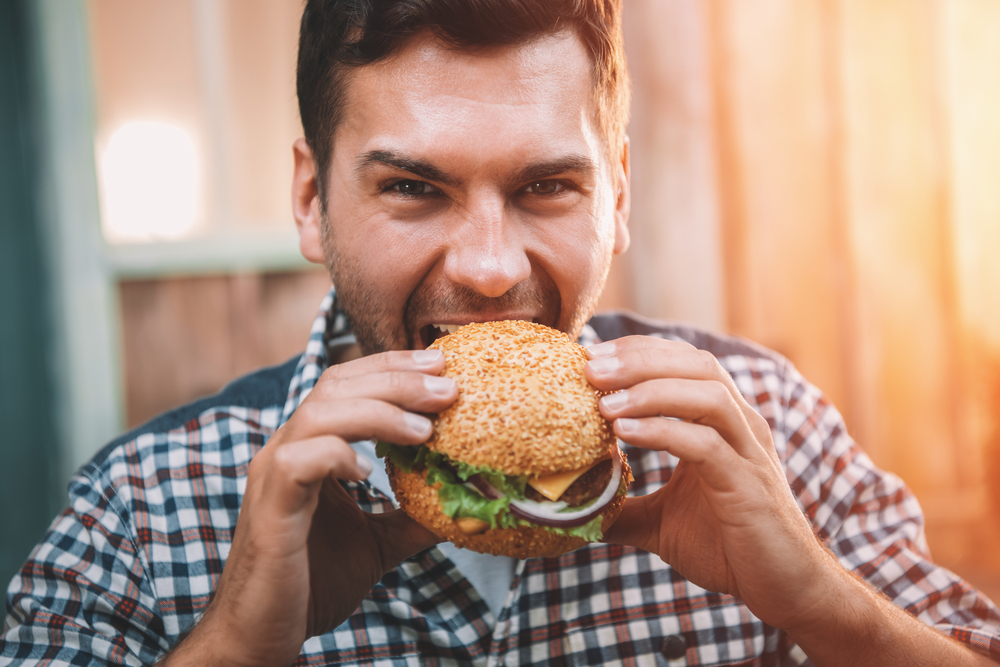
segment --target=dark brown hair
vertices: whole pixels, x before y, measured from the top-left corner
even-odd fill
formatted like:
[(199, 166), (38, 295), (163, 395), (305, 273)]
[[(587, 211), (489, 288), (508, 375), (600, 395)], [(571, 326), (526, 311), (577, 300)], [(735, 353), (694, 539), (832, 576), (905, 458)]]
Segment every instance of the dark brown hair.
[(331, 159), (333, 134), (342, 117), (346, 75), (353, 68), (371, 64), (394, 53), (412, 36), (427, 28), (446, 44), (462, 50), (518, 44), (565, 29), (575, 29), (592, 59), (597, 120), (612, 155), (616, 156), (623, 144), (629, 109), (629, 89), (621, 27), (621, 0), (308, 0), (301, 20), (297, 72), (297, 90), (300, 114), (306, 139), (316, 159), (320, 194), (325, 203), (325, 177)]

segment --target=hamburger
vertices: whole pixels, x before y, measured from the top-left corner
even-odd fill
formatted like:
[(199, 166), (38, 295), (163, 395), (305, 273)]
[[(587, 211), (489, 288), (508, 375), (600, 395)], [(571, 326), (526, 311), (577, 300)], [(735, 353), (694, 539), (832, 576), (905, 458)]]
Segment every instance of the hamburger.
[(520, 558), (556, 556), (600, 540), (620, 513), (632, 475), (609, 422), (599, 413), (597, 401), (602, 394), (586, 381), (583, 370), (588, 358), (583, 348), (557, 330), (521, 320), (469, 324), (433, 342), (430, 347), (442, 350), (447, 361), (443, 374), (456, 380), (460, 394), (455, 403), (436, 417), (432, 438), (418, 447), (378, 443), (378, 455), (387, 457), (387, 472), (398, 503), (412, 518), (445, 540), (474, 551)]

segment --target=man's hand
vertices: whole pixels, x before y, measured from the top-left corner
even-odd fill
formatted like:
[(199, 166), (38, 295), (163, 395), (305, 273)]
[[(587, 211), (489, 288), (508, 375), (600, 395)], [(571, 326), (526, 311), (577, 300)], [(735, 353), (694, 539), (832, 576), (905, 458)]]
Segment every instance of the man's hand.
[(787, 631), (817, 666), (984, 665), (995, 663), (916, 620), (841, 567), (832, 554), (817, 541), (793, 497), (772, 442), (768, 423), (748, 405), (729, 375), (712, 355), (689, 345), (650, 337), (634, 336), (589, 347), (591, 359), (585, 370), (588, 379), (601, 390), (619, 392), (602, 397), (600, 408), (605, 417), (614, 421), (615, 435), (634, 446), (670, 452), (681, 460), (667, 485), (648, 496), (628, 499), (621, 515), (606, 535), (607, 541), (634, 546), (656, 554), (690, 581), (707, 589), (736, 595), (762, 621)]
[(381, 515), (362, 512), (337, 480), (361, 480), (370, 473), (370, 465), (350, 448), (348, 442), (375, 438), (406, 445), (422, 444), (431, 434), (431, 421), (419, 413), (436, 413), (453, 403), (459, 393), (453, 380), (437, 376), (444, 366), (444, 357), (438, 350), (387, 352), (330, 367), (286, 424), (282, 426), (252, 460), (233, 541), (217, 591), (200, 624), (161, 664), (185, 664), (194, 657), (198, 664), (217, 664), (205, 658), (212, 655), (218, 664), (247, 665), (290, 665), (307, 638), (327, 632), (346, 620), (384, 573), (414, 554), (440, 541), (397, 509)]
[(634, 446), (667, 451), (682, 460), (667, 486), (650, 496), (630, 499), (607, 537), (609, 541), (633, 545), (659, 555), (687, 579), (704, 588), (740, 597), (757, 617), (777, 627), (786, 627), (808, 613), (823, 569), (831, 564), (824, 549), (818, 544), (791, 493), (772, 443), (769, 425), (744, 399), (730, 376), (712, 355), (683, 343), (649, 337), (635, 336), (591, 347), (586, 376), (599, 389), (619, 392), (603, 397), (599, 408), (613, 422), (616, 435)]

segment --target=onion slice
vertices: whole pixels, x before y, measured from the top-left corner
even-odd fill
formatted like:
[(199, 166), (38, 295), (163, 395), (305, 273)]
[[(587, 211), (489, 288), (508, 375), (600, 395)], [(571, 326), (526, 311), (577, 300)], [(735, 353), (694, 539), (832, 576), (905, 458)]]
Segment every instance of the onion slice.
[(480, 475), (476, 474), (469, 477), (467, 483), (472, 485), (475, 489), (485, 497), (491, 500), (494, 500), (503, 497), (502, 493), (490, 484)]
[[(618, 455), (612, 458), (613, 470), (608, 484), (600, 496), (593, 502), (584, 508), (573, 511), (559, 511), (566, 507), (565, 502), (547, 502), (541, 503), (528, 500), (522, 501), (511, 499), (510, 510), (515, 516), (540, 525), (568, 528), (585, 524), (601, 513), (617, 494), (622, 476), (622, 462), (620, 449)], [(504, 495), (479, 475), (474, 475), (467, 480), (487, 498), (496, 499)]]

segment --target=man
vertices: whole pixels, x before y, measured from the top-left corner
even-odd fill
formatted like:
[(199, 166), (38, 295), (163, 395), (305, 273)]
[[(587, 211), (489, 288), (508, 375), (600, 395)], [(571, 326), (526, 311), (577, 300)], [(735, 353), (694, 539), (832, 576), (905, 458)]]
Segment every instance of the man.
[[(444, 0), (372, 3), (311, 0), (303, 17), (299, 64), (299, 98), (306, 138), (294, 145), (293, 206), (304, 256), (329, 268), (334, 284), (302, 358), (238, 381), (218, 395), (160, 418), (113, 443), (72, 481), (71, 503), (10, 587), (2, 656), (19, 664), (228, 664), (232, 665), (486, 663), (833, 665), (987, 665), (1000, 658), (1000, 614), (988, 600), (926, 558), (916, 503), (896, 477), (877, 471), (845, 435), (838, 413), (778, 355), (704, 332), (617, 316), (590, 318), (613, 255), (628, 248), (627, 88), (617, 3)], [(432, 430), (428, 417), (457, 399), (455, 382), (438, 376), (445, 360), (425, 346), (446, 326), (495, 319), (531, 319), (591, 342), (587, 378), (602, 390), (622, 390), (603, 399), (601, 409), (627, 447), (637, 479), (622, 515), (606, 540), (559, 558), (520, 562), (469, 555), (450, 548), (393, 507), (367, 441), (378, 438), (408, 446), (424, 442)]]

